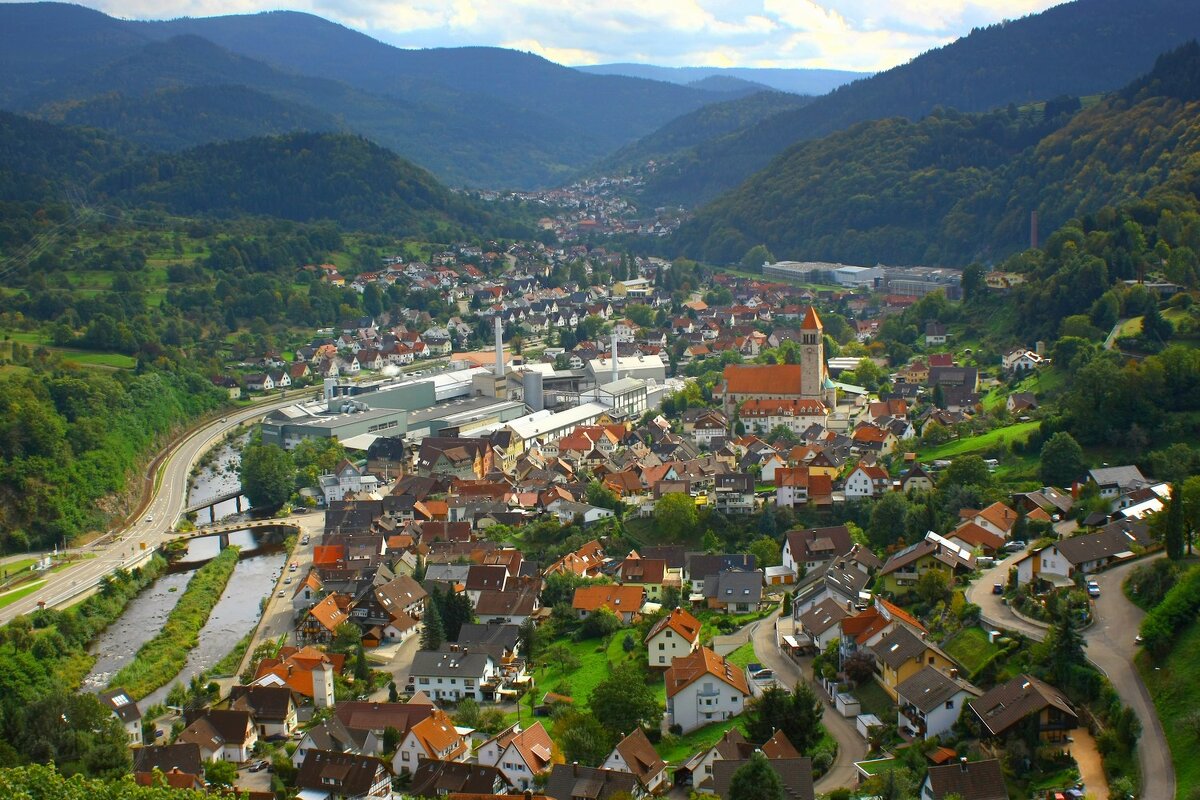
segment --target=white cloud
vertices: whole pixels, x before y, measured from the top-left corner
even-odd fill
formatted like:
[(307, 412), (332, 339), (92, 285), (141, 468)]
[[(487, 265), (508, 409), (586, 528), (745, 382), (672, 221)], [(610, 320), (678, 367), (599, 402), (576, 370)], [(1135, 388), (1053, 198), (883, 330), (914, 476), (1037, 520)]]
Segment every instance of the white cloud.
[(881, 70), (908, 60), (926, 50), (946, 43), (976, 27), (1044, 10), (1060, 0), (617, 0), (605, 4), (589, 0), (91, 0), (97, 8), (119, 17), (164, 18), (250, 12), (283, 8), (312, 12), (403, 47), (493, 45), (528, 50), (565, 64), (634, 61), (671, 65), (810, 67)]

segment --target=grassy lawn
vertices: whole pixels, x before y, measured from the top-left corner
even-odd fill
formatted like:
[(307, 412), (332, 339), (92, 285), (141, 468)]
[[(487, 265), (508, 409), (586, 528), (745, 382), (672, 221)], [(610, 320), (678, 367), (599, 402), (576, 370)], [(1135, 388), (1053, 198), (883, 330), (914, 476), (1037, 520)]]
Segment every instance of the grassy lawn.
[(45, 584), (46, 580), (41, 580), (19, 589), (16, 589), (0, 595), (0, 608), (5, 607), (41, 589)]
[[(586, 709), (588, 699), (594, 687), (609, 675), (609, 646), (601, 639), (591, 639), (580, 642), (573, 642), (568, 639), (557, 639), (546, 646), (551, 647), (561, 644), (568, 648), (580, 662), (579, 669), (565, 671), (560, 664), (555, 664), (540, 668), (537, 672), (537, 683), (541, 691), (551, 691), (572, 697), (576, 707)], [(613, 637), (620, 649), (619, 640), (623, 638), (623, 631)]]
[(64, 348), (52, 348), (51, 350), (62, 353), (65, 361), (86, 366), (94, 366), (121, 369), (133, 369), (136, 365), (136, 359), (127, 355), (116, 353), (93, 352)]
[(16, 561), (10, 562), (6, 564), (0, 565), (0, 573), (7, 575), (14, 575), (21, 572), (29, 571), (32, 566), (37, 563), (38, 559), (32, 558), (26, 558)]
[(1017, 440), (1024, 441), (1041, 425), (1039, 421), (1029, 421), (998, 428), (978, 436), (972, 436), (950, 441), (936, 447), (926, 449), (919, 452), (919, 458), (924, 462), (941, 459), (949, 459), (958, 456), (986, 451), (994, 447), (1007, 445)]
[(967, 669), (968, 674), (973, 674), (990, 658), (1000, 649), (994, 644), (989, 642), (987, 634), (984, 630), (978, 627), (971, 627), (963, 630), (945, 645), (946, 652)]
[(748, 641), (730, 654), (726, 656), (728, 662), (744, 669), (751, 663), (757, 661), (754, 650), (753, 641)]
[(888, 694), (876, 681), (872, 680), (855, 688), (852, 693), (860, 702), (863, 714), (873, 714), (885, 723), (895, 722), (896, 706)]
[(1200, 662), (1200, 624), (1194, 623), (1180, 636), (1168, 657), (1157, 665), (1144, 653), (1137, 657), (1136, 666), (1152, 698), (1166, 736), (1176, 775), (1176, 797), (1191, 798), (1200, 786), (1200, 759), (1192, 758), (1200, 746), (1200, 732), (1186, 721), (1200, 710), (1200, 686), (1195, 679)]
[(745, 735), (745, 722), (740, 716), (731, 719), (706, 725), (678, 738), (670, 737), (656, 745), (656, 749), (663, 760), (671, 764), (681, 763), (700, 751), (712, 747), (729, 729), (736, 727)]

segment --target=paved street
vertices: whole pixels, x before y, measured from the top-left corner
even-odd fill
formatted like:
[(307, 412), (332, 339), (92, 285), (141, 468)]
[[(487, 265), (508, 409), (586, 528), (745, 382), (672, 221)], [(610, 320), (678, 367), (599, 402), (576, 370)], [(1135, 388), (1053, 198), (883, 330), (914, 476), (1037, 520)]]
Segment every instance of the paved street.
[(0, 624), (5, 624), (18, 615), (35, 611), (40, 601), (51, 607), (62, 604), (90, 590), (105, 576), (120, 568), (131, 568), (145, 562), (168, 536), (186, 505), (187, 486), (191, 468), (207, 450), (240, 423), (255, 420), (274, 409), (295, 403), (300, 394), (229, 414), (221, 421), (204, 426), (187, 437), (170, 452), (158, 476), (153, 497), (129, 527), (82, 550), (95, 556), (52, 575), (41, 590), (0, 609)]
[[(854, 787), (857, 782), (857, 773), (853, 763), (865, 758), (867, 749), (865, 740), (858, 734), (853, 720), (841, 716), (829, 704), (825, 702), (822, 722), (838, 743), (838, 752), (832, 767), (815, 785), (816, 792), (823, 793), (839, 787)], [(773, 670), (780, 683), (789, 688), (793, 687), (800, 679), (809, 680), (799, 664), (780, 652), (776, 643), (775, 621), (780, 619), (778, 607), (771, 616), (753, 624), (752, 638), (756, 657), (764, 666)], [(779, 623), (785, 627), (784, 633), (791, 633), (791, 619), (785, 619)], [(824, 693), (819, 689), (815, 689), (817, 696), (824, 698)]]
[[(1175, 796), (1175, 779), (1169, 749), (1152, 701), (1132, 662), (1138, 650), (1134, 641), (1144, 613), (1124, 596), (1121, 586), (1125, 578), (1132, 570), (1150, 559), (1141, 559), (1098, 574), (1095, 578), (1102, 590), (1094, 605), (1096, 621), (1084, 634), (1087, 656), (1110, 680), (1124, 703), (1133, 709), (1142, 724), (1142, 733), (1137, 748), (1143, 783), (1143, 800), (1172, 800)], [(969, 588), (966, 599), (981, 606), (983, 622), (994, 627), (1018, 631), (1038, 640), (1045, 636), (1045, 628), (1017, 617), (991, 590), (994, 583), (1007, 581), (1008, 566), (1020, 557), (1014, 554), (987, 572)]]

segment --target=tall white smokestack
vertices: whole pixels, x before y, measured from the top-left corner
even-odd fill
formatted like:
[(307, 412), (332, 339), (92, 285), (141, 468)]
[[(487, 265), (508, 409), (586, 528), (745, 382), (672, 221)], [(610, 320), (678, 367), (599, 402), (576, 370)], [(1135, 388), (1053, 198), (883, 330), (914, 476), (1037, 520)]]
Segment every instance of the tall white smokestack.
[(496, 377), (502, 377), (505, 371), (504, 364), (503, 337), (503, 324), (499, 315), (497, 314), (494, 325), (495, 333), (495, 348), (496, 352), (495, 373)]
[(614, 332), (611, 339), (612, 354), (611, 377), (612, 382), (616, 382), (618, 379), (618, 338), (616, 333)]

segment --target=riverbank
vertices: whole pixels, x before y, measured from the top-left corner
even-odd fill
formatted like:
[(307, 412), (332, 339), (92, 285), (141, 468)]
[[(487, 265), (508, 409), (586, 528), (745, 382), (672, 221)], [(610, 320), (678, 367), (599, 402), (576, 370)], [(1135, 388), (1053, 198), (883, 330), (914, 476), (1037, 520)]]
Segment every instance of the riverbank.
[(122, 688), (133, 697), (139, 700), (173, 680), (186, 665), (189, 652), (198, 645), (199, 633), (222, 594), (238, 563), (239, 553), (238, 548), (230, 547), (196, 572), (159, 633), (139, 649), (132, 662), (117, 673), (109, 685)]

